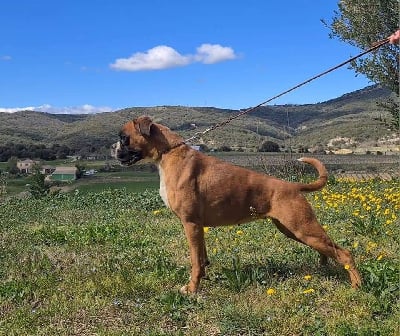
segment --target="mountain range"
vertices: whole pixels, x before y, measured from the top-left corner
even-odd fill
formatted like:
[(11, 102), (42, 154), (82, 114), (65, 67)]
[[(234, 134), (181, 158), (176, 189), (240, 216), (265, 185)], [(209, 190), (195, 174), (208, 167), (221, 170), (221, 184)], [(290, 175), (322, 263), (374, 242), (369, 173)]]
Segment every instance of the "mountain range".
[[(331, 139), (352, 139), (352, 146), (374, 144), (380, 139), (393, 137), (384, 122), (388, 117), (385, 111), (378, 107), (376, 103), (390, 96), (390, 91), (375, 85), (342, 96), (328, 101), (315, 104), (295, 105), (272, 105), (260, 107), (248, 114), (244, 115), (225, 126), (217, 129), (194, 141), (193, 144), (203, 144), (210, 148), (219, 148), (224, 145), (235, 149), (256, 150), (263, 141), (270, 140), (276, 142), (282, 147), (307, 148), (318, 146), (326, 147)], [(163, 123), (186, 138), (235, 115), (241, 111), (208, 107), (170, 106), (158, 106), (156, 107), (132, 107), (113, 112), (80, 115), (72, 114), (54, 114), (31, 111), (21, 111), (13, 113), (0, 113), (0, 146), (4, 146), (8, 143), (21, 144), (42, 144), (49, 146), (54, 144), (65, 145), (76, 151), (89, 150), (99, 152), (108, 150), (110, 144), (116, 141), (121, 124), (140, 115), (149, 115), (156, 122)]]

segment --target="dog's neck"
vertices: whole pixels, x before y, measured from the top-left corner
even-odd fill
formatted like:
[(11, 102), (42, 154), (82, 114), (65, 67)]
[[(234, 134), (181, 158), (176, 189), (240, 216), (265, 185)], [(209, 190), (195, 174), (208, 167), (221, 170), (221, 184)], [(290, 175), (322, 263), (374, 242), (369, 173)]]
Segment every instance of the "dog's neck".
[(183, 145), (185, 145), (185, 142), (183, 141), (179, 143), (174, 145), (169, 148), (167, 148), (161, 151), (160, 152), (161, 155), (166, 154), (172, 150)]
[[(158, 160), (162, 160), (162, 156), (183, 145), (185, 145), (184, 139), (176, 133), (172, 132), (169, 128), (159, 124), (155, 124), (155, 132), (151, 135), (157, 137), (157, 144), (156, 149), (158, 153)], [(168, 136), (165, 135), (168, 134)]]

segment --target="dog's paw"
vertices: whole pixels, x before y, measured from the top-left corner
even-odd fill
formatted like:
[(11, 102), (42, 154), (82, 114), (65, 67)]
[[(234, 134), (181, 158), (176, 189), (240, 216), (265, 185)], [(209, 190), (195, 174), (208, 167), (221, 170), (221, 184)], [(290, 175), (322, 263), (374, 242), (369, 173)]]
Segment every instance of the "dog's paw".
[(181, 295), (185, 295), (185, 296), (189, 295), (193, 295), (197, 294), (197, 290), (191, 290), (190, 286), (188, 285), (186, 285), (182, 287), (181, 288), (179, 291)]
[(189, 295), (190, 293), (188, 289), (188, 286), (186, 285), (182, 287), (181, 287), (180, 291), (179, 289), (180, 294), (185, 295)]

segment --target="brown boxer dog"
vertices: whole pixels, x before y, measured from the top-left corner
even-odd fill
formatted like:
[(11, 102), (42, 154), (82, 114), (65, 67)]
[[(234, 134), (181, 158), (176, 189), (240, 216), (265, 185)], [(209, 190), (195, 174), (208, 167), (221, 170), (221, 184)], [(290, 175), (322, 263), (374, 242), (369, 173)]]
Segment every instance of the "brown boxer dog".
[(260, 173), (227, 163), (214, 157), (208, 156), (186, 145), (181, 137), (165, 126), (155, 123), (146, 115), (124, 124), (120, 133), (120, 140), (112, 146), (112, 155), (124, 165), (131, 165), (141, 160), (150, 159), (158, 166), (160, 178), (160, 194), (164, 203), (181, 219), (189, 245), (192, 269), (189, 283), (181, 288), (181, 294), (197, 293), (201, 278), (205, 276), (205, 267), (209, 264), (206, 251), (203, 228), (238, 224), (262, 218), (270, 218), (280, 231), (290, 238), (309, 246), (320, 253), (322, 265), (326, 263), (329, 256), (348, 270), (352, 287), (356, 288), (361, 285), (361, 278), (356, 268), (352, 257), (349, 251), (338, 246), (331, 240), (318, 222), (311, 207), (302, 193), (320, 190), (327, 183), (327, 171), (321, 162), (312, 158), (303, 158), (298, 160), (313, 165), (319, 174), (319, 179), (309, 184), (288, 182)]

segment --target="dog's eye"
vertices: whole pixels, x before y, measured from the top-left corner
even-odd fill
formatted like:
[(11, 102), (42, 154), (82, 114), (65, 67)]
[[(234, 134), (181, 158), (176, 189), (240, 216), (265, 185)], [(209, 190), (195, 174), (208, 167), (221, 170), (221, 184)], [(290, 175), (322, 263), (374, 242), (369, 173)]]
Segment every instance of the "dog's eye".
[(120, 134), (120, 142), (122, 146), (125, 146), (129, 145), (129, 136), (128, 136), (124, 134)]

